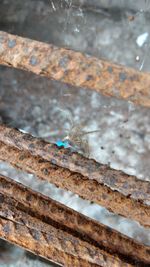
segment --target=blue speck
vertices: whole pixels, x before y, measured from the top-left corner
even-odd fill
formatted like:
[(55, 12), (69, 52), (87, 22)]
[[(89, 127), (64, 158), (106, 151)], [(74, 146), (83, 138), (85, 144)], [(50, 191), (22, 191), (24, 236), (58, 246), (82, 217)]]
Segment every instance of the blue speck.
[(119, 78), (121, 82), (124, 82), (127, 78), (127, 77), (126, 73), (122, 72), (120, 73), (119, 74)]
[(110, 65), (107, 69), (109, 73), (112, 73), (113, 71), (113, 69)]
[(34, 66), (35, 65), (38, 63), (37, 58), (35, 56), (31, 56), (30, 60), (30, 64)]
[(66, 148), (70, 147), (69, 142), (67, 141), (58, 140), (56, 143), (57, 146), (59, 147)]
[(10, 40), (9, 39), (8, 44), (9, 48), (13, 48), (16, 44), (16, 40), (14, 39)]
[(52, 164), (57, 165), (57, 161), (54, 159), (51, 160)]

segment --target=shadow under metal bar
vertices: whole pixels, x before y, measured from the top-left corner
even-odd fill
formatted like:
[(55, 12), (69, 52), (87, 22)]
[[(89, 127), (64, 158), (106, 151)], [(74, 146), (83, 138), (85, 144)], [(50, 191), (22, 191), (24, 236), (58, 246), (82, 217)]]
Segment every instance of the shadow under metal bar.
[(150, 261), (150, 248), (139, 243), (115, 231), (110, 228), (99, 223), (69, 208), (16, 182), (11, 179), (4, 176), (0, 176), (0, 236), (29, 250), (66, 266), (146, 266)]
[(99, 204), (105, 207), (109, 210), (115, 213), (137, 221), (142, 225), (146, 227), (150, 227), (150, 205), (149, 207), (150, 199), (150, 182), (142, 181), (133, 176), (128, 175), (120, 171), (112, 169), (106, 165), (101, 164), (91, 159), (88, 159), (77, 153), (73, 153), (68, 149), (60, 149), (55, 145), (38, 138), (36, 138), (28, 134), (21, 133), (17, 130), (0, 124), (0, 159), (8, 162), (17, 167), (35, 174), (41, 178), (50, 182), (60, 187), (71, 191), (86, 199)]
[(53, 45), (40, 42), (26, 38), (16, 36), (0, 31), (0, 64), (25, 70), (30, 71), (38, 75), (44, 76), (78, 87), (88, 88), (94, 90), (107, 96), (111, 96), (128, 100), (146, 107), (150, 107), (150, 74), (146, 73), (143, 73), (133, 69), (118, 65), (78, 52), (63, 48), (59, 48)]

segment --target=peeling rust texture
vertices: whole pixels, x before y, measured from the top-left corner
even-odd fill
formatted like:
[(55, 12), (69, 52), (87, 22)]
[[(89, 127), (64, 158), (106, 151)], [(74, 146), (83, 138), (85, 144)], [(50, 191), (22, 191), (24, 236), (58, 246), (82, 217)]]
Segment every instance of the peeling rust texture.
[[(22, 224), (22, 222), (26, 221), (25, 217), (18, 217), (18, 210), (27, 212), (25, 214), (31, 215), (39, 219), (43, 222), (60, 228), (70, 233), (74, 236), (80, 237), (81, 239), (98, 247), (109, 253), (119, 255), (120, 258), (127, 260), (133, 263), (138, 262), (138, 264), (142, 263), (146, 264), (150, 263), (150, 247), (141, 244), (137, 242), (132, 239), (125, 236), (116, 231), (85, 216), (47, 197), (35, 192), (32, 190), (10, 179), (0, 175), (0, 216), (7, 218), (7, 219), (16, 221)], [(49, 231), (47, 224), (43, 229)], [(38, 231), (42, 231), (42, 228), (38, 228)], [(35, 221), (34, 228), (36, 225)]]
[(142, 225), (146, 227), (150, 227), (150, 182), (142, 181), (133, 176), (128, 175), (120, 171), (114, 170), (106, 165), (103, 165), (93, 160), (84, 158), (81, 154), (73, 153), (68, 149), (59, 149), (56, 145), (48, 143), (43, 140), (34, 137), (28, 134), (24, 134), (15, 129), (0, 124), (0, 159), (8, 162), (17, 167), (35, 174), (41, 178), (50, 182), (60, 187), (71, 191), (86, 199), (102, 205), (111, 211), (137, 221)]
[[(0, 180), (0, 236), (10, 241), (49, 259), (66, 266), (110, 266), (145, 266), (149, 263), (148, 258), (150, 259), (149, 249), (135, 242), (135, 249), (139, 250), (139, 254), (142, 255), (141, 248), (144, 254), (143, 255), (145, 259), (145, 263), (135, 261), (130, 263), (126, 257), (123, 259), (119, 258), (117, 254), (112, 255), (104, 249), (104, 247), (101, 248), (95, 245), (91, 238), (86, 239), (87, 235), (81, 235), (82, 231), (78, 232), (78, 229), (85, 227), (89, 232), (90, 226), (94, 225), (95, 222), (50, 199), (37, 193), (26, 187), (1, 175)], [(133, 249), (131, 241), (124, 237), (122, 238), (127, 240), (128, 249)], [(95, 232), (91, 228), (93, 235), (98, 235), (98, 233), (95, 228)], [(112, 231), (110, 229), (110, 242), (113, 242), (113, 238), (111, 238)], [(74, 230), (76, 224), (78, 228)], [(70, 227), (72, 223), (73, 228)]]
[(62, 48), (57, 47), (52, 45), (13, 35), (0, 31), (0, 64), (25, 70), (30, 71), (38, 75), (44, 76), (78, 87), (88, 88), (94, 90), (107, 96), (111, 96), (128, 100), (146, 107), (150, 107), (150, 75), (147, 73), (143, 73), (133, 69), (118, 65), (113, 64), (88, 55)]

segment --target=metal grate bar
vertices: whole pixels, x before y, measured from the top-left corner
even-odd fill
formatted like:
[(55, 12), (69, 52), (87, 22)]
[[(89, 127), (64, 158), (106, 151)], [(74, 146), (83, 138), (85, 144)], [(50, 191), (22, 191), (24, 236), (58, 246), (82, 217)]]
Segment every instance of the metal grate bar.
[[(150, 258), (150, 247), (141, 244), (104, 225), (97, 222), (81, 214), (6, 177), (0, 175), (0, 237), (31, 251), (36, 254), (46, 258), (64, 266), (83, 266), (87, 267), (110, 266), (149, 266)], [(27, 134), (23, 134), (17, 130), (4, 125), (0, 125), (0, 160), (6, 161), (20, 169), (34, 174), (40, 178), (52, 183), (61, 188), (69, 190), (88, 200), (98, 203), (115, 213), (137, 221), (145, 227), (150, 227), (150, 183), (116, 170), (75, 153), (68, 149), (60, 149), (55, 145)], [(150, 107), (150, 75), (130, 68), (113, 64), (85, 54), (67, 49), (6, 33), (0, 31), (0, 64), (24, 70), (75, 86), (94, 90), (105, 95), (127, 100), (145, 107)]]
[(138, 180), (136, 177), (128, 175), (120, 171), (114, 170), (107, 166), (96, 162), (96, 161), (84, 158), (81, 154), (73, 153), (67, 149), (59, 149), (56, 145), (48, 143), (40, 139), (34, 137), (28, 134), (24, 134), (15, 129), (0, 125), (0, 159), (9, 162), (17, 167), (35, 174), (44, 179), (58, 186), (69, 190), (79, 195), (84, 198), (95, 202), (104, 206), (113, 212), (138, 221), (142, 225), (146, 227), (150, 227), (150, 205), (149, 207), (150, 199), (150, 183), (145, 181)]
[(36, 74), (45, 76), (58, 81), (64, 82), (77, 87), (83, 87), (95, 90), (107, 96), (113, 96), (118, 98), (122, 98), (147, 107), (150, 107), (150, 75), (147, 73), (143, 73), (130, 68), (113, 64), (82, 53), (63, 48), (59, 48), (55, 46), (26, 38), (20, 37), (3, 32), (0, 32), (0, 64), (25, 70), (30, 71)]
[[(5, 238), (22, 246), (34, 251), (33, 244), (38, 242), (36, 253), (58, 262), (67, 266), (66, 263), (70, 258), (72, 262), (77, 258), (84, 262), (85, 266), (133, 266), (138, 263), (138, 266), (146, 266), (150, 261), (150, 248), (120, 234), (110, 228), (96, 222), (79, 213), (72, 210), (59, 203), (28, 188), (4, 176), (0, 176), (0, 235)], [(50, 254), (44, 254), (46, 249), (54, 250), (57, 255)], [(60, 256), (63, 252), (63, 261), (60, 261), (61, 257)], [(71, 266), (80, 266), (77, 260), (77, 264)], [(24, 232), (26, 232), (26, 236), (24, 238)], [(57, 247), (58, 252), (55, 251)]]

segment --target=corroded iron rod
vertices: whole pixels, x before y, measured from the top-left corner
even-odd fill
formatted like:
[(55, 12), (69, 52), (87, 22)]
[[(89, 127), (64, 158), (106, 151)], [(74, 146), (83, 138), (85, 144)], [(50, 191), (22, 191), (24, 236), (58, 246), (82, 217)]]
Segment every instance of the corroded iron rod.
[[(150, 247), (141, 244), (123, 235), (118, 232), (83, 215), (47, 197), (35, 192), (32, 190), (4, 176), (0, 176), (0, 216), (3, 216), (12, 219), (12, 212), (13, 214), (13, 218), (17, 218), (18, 209), (22, 211), (26, 211), (27, 214), (31, 214), (35, 216), (39, 219), (45, 222), (50, 223), (67, 231), (72, 233), (75, 236), (79, 236), (83, 239), (89, 243), (95, 244), (98, 247), (110, 253), (116, 254), (123, 258), (128, 258), (128, 261), (132, 262), (137, 261), (146, 263), (150, 263)], [(22, 216), (20, 220), (23, 220)]]
[[(129, 262), (126, 258), (120, 259), (117, 254), (113, 255), (106, 251), (103, 246), (102, 248), (95, 245), (88, 237), (87, 241), (85, 236), (78, 232), (77, 229), (72, 229), (65, 225), (66, 223), (71, 224), (70, 219), (74, 217), (77, 221), (72, 221), (72, 224), (81, 226), (82, 223), (86, 222), (86, 217), (83, 216), (50, 199), (27, 188), (1, 175), (0, 192), (0, 236), (11, 242), (15, 243), (40, 255), (66, 266), (132, 266), (136, 266), (137, 261)], [(59, 215), (61, 219), (54, 221)], [(145, 251), (147, 255), (145, 258), (147, 262), (148, 252)], [(142, 267), (143, 263), (138, 263), (141, 265)]]
[(133, 69), (118, 65), (116, 65), (82, 53), (63, 48), (59, 48), (53, 45), (40, 42), (26, 38), (16, 36), (0, 31), (0, 64), (25, 70), (30, 71), (38, 75), (44, 76), (78, 87), (88, 88), (94, 90), (107, 96), (111, 96), (131, 101), (146, 107), (150, 107), (150, 75), (147, 73), (143, 73)]
[(79, 195), (84, 198), (97, 203), (107, 208), (113, 212), (138, 221), (142, 225), (146, 227), (150, 227), (150, 205), (149, 207), (150, 199), (150, 182), (142, 181), (133, 176), (128, 175), (120, 171), (114, 170), (93, 160), (87, 159), (80, 154), (74, 153), (67, 149), (60, 149), (55, 145), (34, 137), (28, 134), (24, 134), (15, 129), (2, 125), (0, 125), (0, 159), (9, 162), (17, 167), (35, 174), (41, 178), (46, 180), (60, 187), (71, 191)]

